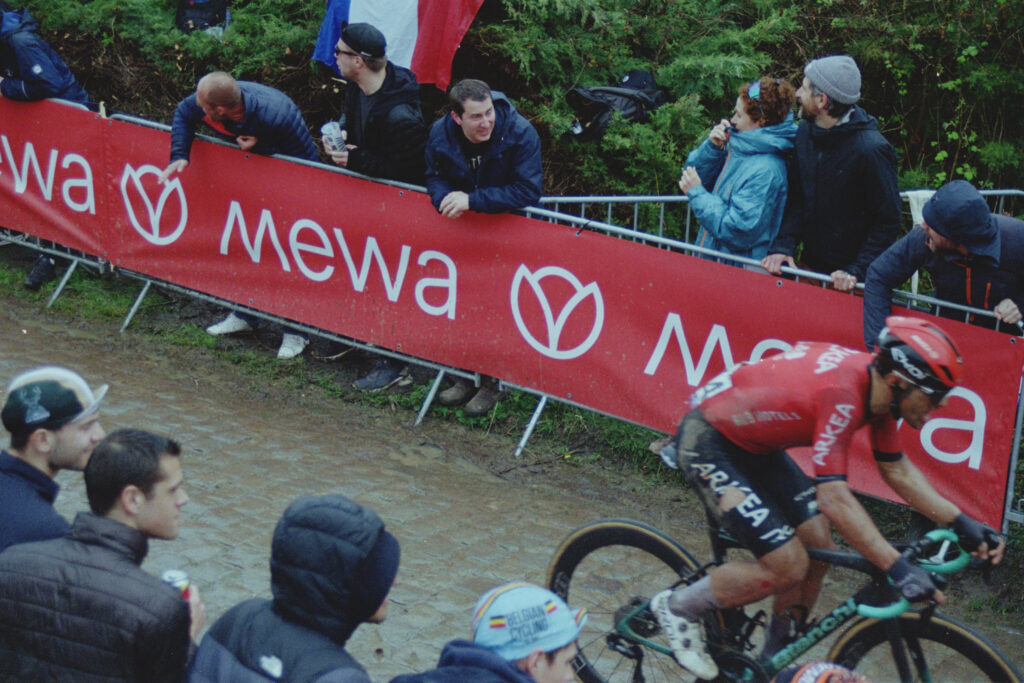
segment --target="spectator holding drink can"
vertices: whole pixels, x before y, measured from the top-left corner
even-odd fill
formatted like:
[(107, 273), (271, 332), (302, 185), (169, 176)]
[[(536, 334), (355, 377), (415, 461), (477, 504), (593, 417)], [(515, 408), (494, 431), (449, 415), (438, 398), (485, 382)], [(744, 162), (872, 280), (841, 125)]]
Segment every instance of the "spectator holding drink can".
[(182, 681), (194, 640), (205, 624), (205, 610), (196, 587), (190, 584), (187, 601), (180, 591), (139, 568), (148, 551), (148, 539), (172, 539), (178, 536), (181, 509), (187, 502), (177, 442), (142, 430), (125, 429), (112, 432), (96, 446), (85, 470), (85, 485), (91, 511), (79, 513), (66, 537), (12, 546), (0, 555), (0, 676), (4, 680), (77, 680)]

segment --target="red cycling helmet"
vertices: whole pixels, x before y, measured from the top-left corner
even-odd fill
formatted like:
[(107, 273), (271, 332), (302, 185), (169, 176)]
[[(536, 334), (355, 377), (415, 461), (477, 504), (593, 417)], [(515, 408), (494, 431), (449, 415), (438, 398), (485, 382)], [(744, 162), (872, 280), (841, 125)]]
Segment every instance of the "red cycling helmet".
[(958, 350), (949, 336), (933, 323), (921, 319), (901, 316), (891, 316), (886, 319), (886, 326), (879, 332), (875, 350), (881, 375), (892, 372), (932, 397), (936, 402), (961, 381), (963, 362)]

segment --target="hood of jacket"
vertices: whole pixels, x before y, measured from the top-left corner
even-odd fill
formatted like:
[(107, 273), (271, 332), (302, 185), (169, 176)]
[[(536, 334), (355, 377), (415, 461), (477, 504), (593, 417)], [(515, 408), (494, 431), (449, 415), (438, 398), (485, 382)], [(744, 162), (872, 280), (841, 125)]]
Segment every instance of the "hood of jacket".
[(13, 11), (6, 11), (2, 12), (2, 20), (0, 20), (0, 39), (7, 40), (15, 33), (21, 31), (25, 31), (38, 32), (38, 24), (27, 9)]
[(409, 104), (419, 108), (419, 85), (413, 72), (403, 67), (397, 67), (389, 61), (386, 65), (386, 74), (385, 79), (373, 102), (371, 113), (376, 114), (383, 112), (388, 112), (395, 107), (404, 104)]
[(849, 118), (844, 122), (828, 128), (823, 128), (811, 122), (806, 122), (810, 129), (810, 135), (816, 147), (823, 147), (839, 143), (847, 137), (865, 131), (878, 131), (877, 120), (858, 106), (854, 106), (850, 112)]
[(794, 140), (797, 128), (792, 113), (789, 113), (784, 121), (777, 124), (762, 127), (747, 131), (732, 133), (729, 138), (729, 145), (733, 153), (743, 155), (770, 154), (785, 155), (794, 148)]
[(146, 536), (138, 530), (106, 517), (87, 512), (80, 512), (76, 516), (69, 532), (69, 539), (86, 544), (113, 548), (123, 553), (137, 565), (141, 565), (148, 551), (148, 541)]
[(519, 669), (515, 665), (489, 650), (467, 640), (453, 640), (446, 644), (443, 649), (438, 664), (438, 668), (451, 667), (470, 667), (487, 670), (493, 673), (502, 680), (511, 683), (533, 683), (533, 678)]
[(274, 610), (287, 618), (320, 632), (342, 645), (368, 614), (357, 614), (354, 605), (359, 604), (364, 596), (361, 578), (364, 563), (384, 531), (384, 524), (375, 513), (341, 495), (302, 497), (290, 505), (278, 523), (273, 536), (270, 567)]

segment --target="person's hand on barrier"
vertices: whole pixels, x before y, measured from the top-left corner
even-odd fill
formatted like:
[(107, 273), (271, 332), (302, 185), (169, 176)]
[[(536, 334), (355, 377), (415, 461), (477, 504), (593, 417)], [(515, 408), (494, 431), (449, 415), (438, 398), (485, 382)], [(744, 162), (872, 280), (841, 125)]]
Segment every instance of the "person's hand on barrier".
[(925, 601), (930, 599), (940, 606), (946, 603), (945, 595), (938, 589), (929, 573), (924, 569), (911, 563), (905, 557), (901, 557), (886, 571), (894, 585), (905, 599), (911, 602)]
[(195, 584), (190, 584), (188, 590), (188, 603), (190, 618), (190, 636), (194, 642), (206, 624), (206, 609), (200, 598), (199, 591)]
[(784, 265), (794, 268), (796, 267), (795, 261), (791, 256), (783, 254), (770, 254), (761, 260), (761, 267), (768, 271), (769, 273), (777, 275), (781, 274), (781, 267)]
[(170, 175), (182, 172), (189, 164), (188, 160), (180, 159), (170, 163), (161, 173), (158, 179), (159, 184), (164, 184)]
[(693, 188), (701, 186), (702, 182), (695, 168), (691, 166), (689, 166), (684, 169), (679, 182), (679, 189), (685, 194), (689, 192)]
[(993, 310), (996, 318), (1002, 322), (1010, 324), (1014, 324), (1022, 320), (1022, 315), (1016, 303), (1007, 297), (999, 303)]
[(731, 122), (727, 119), (722, 119), (717, 125), (713, 127), (709, 135), (709, 140), (717, 147), (722, 148), (729, 139), (731, 128)]
[(857, 282), (857, 278), (843, 270), (838, 270), (831, 273), (831, 276), (834, 288), (838, 291), (843, 292), (849, 292), (853, 290)]
[(439, 207), (439, 213), (442, 215), (452, 219), (460, 217), (463, 213), (469, 209), (469, 197), (467, 193), (460, 191), (453, 191), (446, 195), (442, 200)]
[(964, 549), (971, 550), (973, 555), (987, 561), (993, 565), (997, 565), (1001, 562), (1005, 546), (1005, 540), (994, 529), (960, 512), (951, 525), (959, 538), (960, 544)]
[(242, 151), (248, 151), (254, 147), (257, 144), (258, 140), (255, 136), (245, 135), (236, 136), (236, 141)]
[(349, 159), (349, 150), (356, 148), (358, 146), (352, 145), (346, 145), (344, 149), (338, 150), (332, 150), (330, 154), (332, 161), (337, 165), (346, 167)]

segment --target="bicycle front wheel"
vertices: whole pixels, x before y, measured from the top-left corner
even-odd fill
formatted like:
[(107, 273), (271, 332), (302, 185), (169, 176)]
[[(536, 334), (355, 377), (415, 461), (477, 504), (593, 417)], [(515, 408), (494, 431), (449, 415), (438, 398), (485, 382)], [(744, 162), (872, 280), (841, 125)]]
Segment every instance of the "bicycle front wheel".
[[(616, 624), (649, 600), (654, 595), (678, 582), (680, 578), (696, 570), (699, 566), (688, 551), (673, 539), (646, 524), (625, 520), (600, 520), (576, 530), (559, 547), (548, 570), (548, 586), (573, 608), (586, 607), (588, 620), (578, 640), (577, 677), (585, 683), (678, 682), (688, 676), (670, 655), (622, 639), (616, 632)], [(641, 637), (669, 647), (651, 611), (645, 608), (630, 619), (630, 628)]]
[(1021, 683), (1021, 675), (993, 644), (966, 626), (949, 618), (934, 614), (927, 620), (918, 612), (906, 612), (897, 618), (902, 651), (910, 674), (901, 678), (896, 662), (896, 658), (888, 636), (890, 620), (860, 619), (840, 635), (830, 651), (828, 659), (848, 667), (874, 681), (926, 682), (935, 681), (985, 681)]

